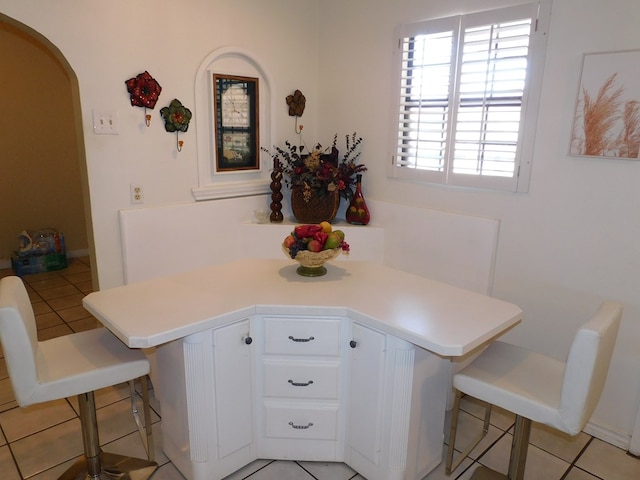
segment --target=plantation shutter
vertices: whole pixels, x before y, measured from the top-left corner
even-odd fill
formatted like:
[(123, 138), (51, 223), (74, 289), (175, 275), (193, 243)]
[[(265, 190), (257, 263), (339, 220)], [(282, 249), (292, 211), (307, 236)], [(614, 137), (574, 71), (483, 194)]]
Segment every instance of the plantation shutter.
[(443, 183), (515, 190), (522, 146), (531, 60), (531, 36), (535, 33), (538, 5), (522, 5), (493, 11), (425, 22), (404, 26), (399, 43), (401, 51), (399, 112), (394, 165), (402, 177), (410, 176)]

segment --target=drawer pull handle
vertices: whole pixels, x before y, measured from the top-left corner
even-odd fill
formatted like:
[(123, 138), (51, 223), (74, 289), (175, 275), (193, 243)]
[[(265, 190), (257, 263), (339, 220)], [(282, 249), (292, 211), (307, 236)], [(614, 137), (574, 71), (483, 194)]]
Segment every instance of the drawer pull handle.
[(312, 424), (314, 423), (309, 422), (308, 425), (297, 425), (292, 422), (289, 422), (289, 424), (292, 428), (297, 429), (307, 429), (314, 425)]
[(295, 342), (308, 342), (314, 340), (314, 339), (313, 335), (306, 339), (302, 338), (295, 338), (292, 336), (287, 337), (292, 341)]
[(356, 348), (357, 344), (358, 343), (354, 340), (351, 340), (349, 344), (351, 348)]
[(244, 337), (243, 340), (246, 345), (249, 345), (253, 342), (252, 337), (248, 336), (246, 337)]
[(308, 386), (314, 383), (311, 379), (308, 383), (299, 383), (292, 381), (294, 380), (289, 379), (288, 382), (289, 383), (293, 386), (299, 387)]

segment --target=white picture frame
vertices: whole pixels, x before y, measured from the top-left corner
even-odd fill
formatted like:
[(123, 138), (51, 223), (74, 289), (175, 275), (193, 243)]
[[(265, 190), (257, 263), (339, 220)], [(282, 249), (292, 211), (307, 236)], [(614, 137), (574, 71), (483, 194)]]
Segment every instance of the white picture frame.
[(584, 55), (580, 82), (576, 103), (575, 114), (569, 150), (569, 155), (634, 160), (638, 160), (640, 151), (640, 50), (630, 50), (613, 52), (589, 53)]

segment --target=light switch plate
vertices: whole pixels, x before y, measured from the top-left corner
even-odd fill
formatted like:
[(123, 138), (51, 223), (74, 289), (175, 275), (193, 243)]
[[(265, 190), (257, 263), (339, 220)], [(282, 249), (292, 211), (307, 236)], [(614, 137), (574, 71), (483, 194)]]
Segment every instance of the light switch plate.
[(117, 135), (119, 133), (118, 128), (118, 116), (117, 111), (111, 110), (93, 110), (93, 126), (95, 134)]

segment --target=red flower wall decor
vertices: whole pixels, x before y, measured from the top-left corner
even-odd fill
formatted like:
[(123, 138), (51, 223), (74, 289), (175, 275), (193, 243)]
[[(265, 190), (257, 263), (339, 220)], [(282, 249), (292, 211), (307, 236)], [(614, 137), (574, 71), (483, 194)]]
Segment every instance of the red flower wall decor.
[(130, 96), (132, 106), (146, 107), (153, 109), (162, 90), (162, 88), (154, 78), (146, 71), (130, 79), (125, 82)]

